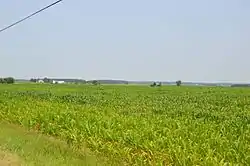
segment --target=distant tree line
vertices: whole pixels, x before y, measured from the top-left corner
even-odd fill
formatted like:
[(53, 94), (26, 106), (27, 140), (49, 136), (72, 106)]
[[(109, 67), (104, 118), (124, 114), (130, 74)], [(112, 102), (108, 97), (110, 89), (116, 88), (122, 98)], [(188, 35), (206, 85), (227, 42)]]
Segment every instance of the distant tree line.
[(57, 81), (64, 81), (66, 83), (82, 83), (80, 84), (85, 83), (87, 82), (85, 80), (77, 79), (62, 79), (64, 78), (59, 79), (55, 79), (44, 77), (46, 78), (32, 78), (31, 77), (30, 82), (34, 82), (35, 83), (41, 81), (44, 83), (51, 83), (54, 81), (52, 80)]
[(154, 87), (159, 87), (163, 84), (160, 82), (154, 82), (149, 86)]
[[(162, 83), (160, 82), (154, 82), (149, 86), (154, 87), (161, 87), (162, 85)], [(177, 86), (181, 86), (182, 83), (181, 80), (177, 80), (179, 81), (176, 81), (176, 84)]]
[(98, 80), (92, 80), (88, 81), (79, 79), (53, 79), (45, 77), (46, 78), (32, 78), (31, 77), (30, 82), (34, 82), (35, 83), (41, 81), (43, 81), (45, 83), (51, 83), (54, 81), (52, 80), (59, 81), (65, 81), (63, 82), (68, 83), (83, 84), (90, 84), (95, 85), (99, 85), (102, 83)]
[[(32, 78), (31, 77), (30, 82), (34, 82), (34, 83), (38, 82), (47, 83), (53, 83), (53, 81), (63, 81), (66, 83), (85, 84), (99, 85), (102, 84), (126, 84), (130, 83), (128, 81), (118, 80), (89, 80), (75, 79), (62, 79), (64, 78), (56, 79), (50, 78), (44, 77), (46, 78)], [(162, 86), (162, 82), (152, 82), (154, 83), (150, 84), (150, 87), (160, 87)], [(182, 85), (182, 81), (180, 80), (178, 80), (175, 82), (176, 86), (180, 86)]]
[(15, 79), (12, 77), (7, 77), (5, 78), (0, 78), (0, 84), (14, 84), (15, 83)]
[(37, 81), (41, 80), (45, 83), (49, 83), (52, 82), (52, 79), (50, 79), (46, 77), (42, 79), (37, 78), (36, 80), (36, 78), (32, 78), (31, 77), (30, 82), (39, 82)]
[(35, 82), (33, 83), (38, 82), (39, 79), (32, 78), (31, 77), (30, 82)]
[(232, 85), (230, 86), (232, 87), (250, 87), (250, 84), (234, 84)]

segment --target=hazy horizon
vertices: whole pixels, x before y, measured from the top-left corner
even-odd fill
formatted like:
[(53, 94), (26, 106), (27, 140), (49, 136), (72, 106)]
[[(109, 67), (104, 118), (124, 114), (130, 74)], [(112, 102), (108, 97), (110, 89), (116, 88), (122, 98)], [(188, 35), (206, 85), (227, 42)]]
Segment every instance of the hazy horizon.
[[(105, 80), (112, 81), (120, 81), (137, 82), (165, 82), (174, 83), (179, 80), (133, 80), (117, 79), (111, 79), (113, 78), (107, 79), (109, 78), (103, 79), (86, 79), (82, 78), (66, 77), (48, 77), (46, 78), (53, 79), (76, 79), (88, 81), (96, 80), (105, 81)], [(231, 81), (200, 81), (180, 80), (184, 83), (205, 83), (218, 84), (222, 83), (231, 84), (250, 84), (250, 82), (239, 82), (235, 81), (237, 82)], [(31, 79), (31, 78), (15, 78), (18, 80), (27, 80), (27, 81)], [(32, 78), (38, 79), (43, 79), (44, 77), (34, 77)]]
[[(145, 81), (157, 80), (155, 81), (181, 80), (187, 82), (229, 82), (238, 83), (250, 82), (250, 67), (248, 63), (250, 59), (250, 1), (242, 0), (200, 1), (196, 0), (184, 1), (173, 1), (159, 0), (153, 2), (149, 0), (125, 1), (108, 0), (104, 1), (71, 1), (63, 0), (63, 2), (28, 20), (0, 34), (1, 57), (0, 77), (12, 76), (21, 79), (29, 79), (35, 77), (80, 78), (88, 80), (93, 79), (111, 79)], [(0, 29), (55, 1), (53, 0), (36, 1), (29, 0), (25, 1), (6, 1), (0, 2)]]

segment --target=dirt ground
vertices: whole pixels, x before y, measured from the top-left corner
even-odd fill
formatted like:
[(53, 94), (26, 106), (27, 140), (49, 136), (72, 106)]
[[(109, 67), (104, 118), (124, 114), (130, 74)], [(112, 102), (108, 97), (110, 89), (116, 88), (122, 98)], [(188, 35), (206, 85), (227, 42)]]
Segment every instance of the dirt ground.
[(0, 166), (21, 166), (21, 163), (18, 157), (19, 156), (13, 155), (11, 154), (0, 150)]

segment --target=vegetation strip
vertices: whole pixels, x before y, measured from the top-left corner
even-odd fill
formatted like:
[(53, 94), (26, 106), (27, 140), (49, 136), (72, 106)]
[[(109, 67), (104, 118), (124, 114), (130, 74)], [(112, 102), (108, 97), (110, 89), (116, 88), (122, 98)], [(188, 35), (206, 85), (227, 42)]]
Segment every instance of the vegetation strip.
[(86, 85), (56, 85), (52, 86), (47, 84), (42, 85), (32, 84), (6, 85), (0, 86), (0, 108), (1, 110), (0, 119), (24, 126), (31, 129), (35, 129), (45, 134), (60, 138), (65, 141), (70, 145), (80, 147), (85, 143), (88, 148), (96, 155), (105, 158), (110, 165), (223, 165), (228, 164), (237, 165), (248, 165), (250, 162), (250, 111), (250, 90), (246, 88), (214, 87), (191, 87), (163, 86), (155, 88), (147, 86), (132, 86), (128, 85), (120, 86), (104, 86), (100, 85), (96, 86)]
[(82, 148), (80, 152), (68, 147), (65, 143), (56, 139), (51, 138), (32, 131), (27, 131), (17, 126), (9, 124), (5, 122), (0, 122), (0, 165), (3, 166), (8, 165), (17, 166), (21, 165), (34, 166), (40, 166), (47, 165), (45, 166), (63, 165), (67, 166), (72, 165), (96, 165), (96, 161), (95, 157), (89, 155), (86, 150)]

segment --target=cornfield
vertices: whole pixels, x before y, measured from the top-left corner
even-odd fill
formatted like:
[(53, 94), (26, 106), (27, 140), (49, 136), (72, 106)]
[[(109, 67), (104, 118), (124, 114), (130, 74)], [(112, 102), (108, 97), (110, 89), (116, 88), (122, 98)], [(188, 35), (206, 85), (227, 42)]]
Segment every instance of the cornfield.
[(15, 124), (17, 124), (29, 129), (33, 129), (45, 134), (59, 138), (68, 142), (68, 144), (76, 147), (80, 147), (86, 145), (93, 153), (104, 158), (112, 165), (247, 165), (250, 163), (250, 90), (246, 88), (208, 87), (185, 87), (165, 86), (154, 88), (147, 86), (117, 85), (100, 85), (96, 86), (86, 85), (55, 85), (18, 84), (14, 85), (0, 85), (0, 119)]

